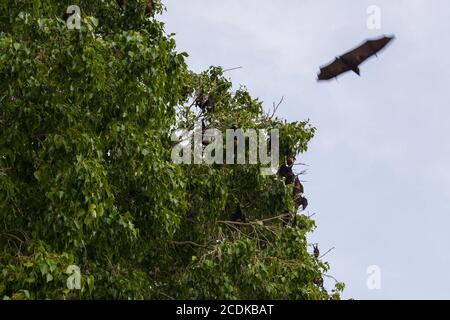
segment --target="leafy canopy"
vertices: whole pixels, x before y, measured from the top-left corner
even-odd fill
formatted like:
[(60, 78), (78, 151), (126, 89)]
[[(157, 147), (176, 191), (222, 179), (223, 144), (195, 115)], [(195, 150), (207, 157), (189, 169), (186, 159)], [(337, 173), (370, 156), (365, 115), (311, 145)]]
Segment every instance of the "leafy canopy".
[[(202, 92), (214, 92), (216, 113), (208, 116), (209, 126), (223, 129), (234, 127), (266, 129), (279, 128), (281, 150), (289, 148), (296, 153), (304, 152), (315, 131), (307, 121), (290, 123), (264, 114), (261, 102), (251, 97), (244, 87), (235, 91), (219, 66), (198, 74), (189, 71), (185, 61), (187, 53), (177, 52), (173, 35), (165, 32), (163, 23), (145, 13), (146, 1), (128, 1), (120, 8), (114, 0), (102, 1), (0, 0), (0, 272), (0, 297), (7, 299), (165, 299), (169, 298), (184, 299), (214, 298), (223, 299), (338, 299), (343, 287), (339, 282), (330, 293), (322, 288), (322, 277), (330, 267), (309, 253), (306, 234), (314, 229), (314, 221), (300, 214), (295, 224), (284, 226), (279, 216), (294, 209), (291, 197), (292, 189), (276, 176), (261, 176), (259, 165), (175, 165), (170, 158), (174, 144), (170, 134), (180, 128), (190, 128), (200, 117), (191, 102)], [(81, 8), (81, 28), (69, 30), (65, 22), (67, 6), (74, 4)], [(72, 290), (67, 287), (67, 267), (77, 265), (81, 272), (81, 290)], [(238, 202), (247, 215), (247, 223), (239, 225), (228, 220)], [(156, 0), (156, 13), (163, 13), (164, 6)]]

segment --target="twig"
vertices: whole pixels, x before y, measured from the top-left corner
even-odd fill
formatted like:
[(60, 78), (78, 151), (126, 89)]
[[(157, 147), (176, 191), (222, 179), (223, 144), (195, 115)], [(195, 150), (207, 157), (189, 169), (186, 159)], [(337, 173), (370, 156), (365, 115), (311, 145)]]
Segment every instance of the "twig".
[(259, 220), (257, 221), (262, 222), (266, 222), (274, 220), (279, 220), (283, 218), (289, 217), (292, 214), (288, 213), (287, 213), (273, 217), (265, 219)]
[(229, 225), (244, 225), (251, 226), (251, 223), (247, 223), (232, 221), (217, 221), (217, 223), (219, 223)]
[(169, 298), (171, 300), (175, 300), (175, 298), (168, 295), (161, 291), (158, 291), (158, 293), (166, 297), (167, 298)]
[(330, 275), (324, 274), (322, 275), (325, 277), (333, 279), (337, 284), (339, 282), (336, 278)]
[(303, 163), (295, 163), (294, 166), (300, 166), (298, 165), (303, 166), (308, 166), (309, 168), (310, 165)]
[(193, 246), (206, 248), (207, 246), (208, 245), (203, 245), (190, 241), (173, 241), (170, 243), (177, 245), (183, 245), (188, 244)]
[(323, 257), (336, 248), (334, 247), (333, 247), (330, 249), (325, 253), (320, 256), (319, 259)]
[[(299, 175), (307, 175), (308, 169), (305, 169), (303, 170), (298, 173), (296, 173), (297, 178)], [(295, 172), (297, 172), (296, 170)]]
[(251, 222), (247, 223), (232, 221), (217, 221), (217, 223), (227, 224), (242, 225), (252, 226), (259, 225), (258, 223), (261, 222), (266, 222), (275, 220), (279, 220), (290, 215), (289, 213), (285, 214), (265, 219), (254, 221), (256, 222)]
[(0, 233), (0, 235), (3, 235), (8, 237), (13, 238), (19, 241), (19, 243), (21, 243), (22, 245), (23, 241), (23, 240), (16, 236), (16, 235), (4, 232), (5, 233)]
[(223, 73), (230, 71), (231, 71), (243, 68), (242, 66), (238, 66), (240, 67), (236, 67), (223, 70)]
[(275, 102), (273, 105), (274, 109), (272, 115), (271, 114), (270, 118), (273, 118), (280, 105), (281, 105), (284, 99), (284, 96), (282, 96), (282, 97), (278, 104), (275, 107)]
[(309, 219), (316, 215), (316, 213), (314, 213), (312, 214), (307, 216)]
[(232, 229), (237, 231), (238, 233), (238, 234), (250, 239), (252, 237), (250, 237), (244, 233), (237, 227), (233, 224), (229, 223), (225, 223), (224, 221), (224, 223), (228, 228), (232, 228)]

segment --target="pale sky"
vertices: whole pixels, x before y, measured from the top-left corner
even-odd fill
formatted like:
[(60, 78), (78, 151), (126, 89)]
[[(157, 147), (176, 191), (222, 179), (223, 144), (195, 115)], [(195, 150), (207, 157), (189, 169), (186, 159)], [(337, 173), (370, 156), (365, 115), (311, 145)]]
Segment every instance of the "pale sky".
[[(284, 95), (284, 101), (277, 114), (291, 121), (310, 119), (318, 131), (307, 152), (297, 160), (308, 164), (308, 173), (304, 178), (305, 194), (309, 200), (309, 214), (314, 213), (318, 228), (310, 237), (310, 242), (318, 242), (322, 252), (337, 247), (324, 258), (331, 266), (330, 274), (347, 285), (342, 298), (369, 299), (450, 299), (450, 231), (450, 144), (447, 140), (450, 135), (450, 41), (450, 2), (446, 0), (370, 0), (280, 0), (276, 1), (258, 0), (164, 0), (168, 10), (161, 18), (166, 22), (166, 31), (175, 33), (179, 51), (187, 51), (190, 55), (187, 61), (193, 71), (203, 71), (211, 65), (244, 68), (228, 73), (235, 85), (244, 84), (254, 97), (260, 97), (268, 109)], [(377, 57), (366, 61), (361, 67), (361, 77), (348, 72), (336, 81), (317, 83), (316, 77), (320, 67), (363, 41), (363, 39), (395, 34), (396, 40)], [(381, 289), (368, 290), (366, 269), (371, 265), (378, 265), (381, 271)], [(369, 16), (366, 11), (371, 4), (381, 8), (381, 30), (368, 30), (366, 23)]]

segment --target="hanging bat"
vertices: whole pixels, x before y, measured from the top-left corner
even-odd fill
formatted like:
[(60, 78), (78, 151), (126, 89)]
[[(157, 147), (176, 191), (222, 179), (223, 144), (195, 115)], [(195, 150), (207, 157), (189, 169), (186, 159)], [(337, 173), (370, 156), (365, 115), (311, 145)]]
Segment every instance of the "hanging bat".
[(300, 206), (302, 206), (302, 210), (305, 210), (308, 205), (308, 199), (303, 196), (304, 190), (303, 186), (300, 182), (299, 178), (297, 176), (295, 179), (293, 191), (293, 198), (297, 211)]
[(298, 176), (295, 178), (294, 187), (295, 194), (303, 194), (304, 192), (304, 188), (299, 179)]
[(204, 120), (203, 118), (201, 122), (202, 124), (202, 143), (204, 146), (208, 146), (210, 143), (210, 141), (206, 135), (207, 126), (206, 125)]
[(283, 178), (285, 179), (285, 183), (286, 185), (293, 184), (295, 179), (295, 176), (292, 170), (292, 166), (289, 166), (285, 163), (281, 165), (278, 171), (278, 175)]
[(203, 90), (202, 90), (195, 100), (194, 104), (202, 110), (202, 113), (214, 113), (215, 109), (215, 101), (212, 95), (212, 92), (207, 95), (206, 95)]
[(203, 90), (202, 90), (198, 96), (196, 98), (194, 103), (196, 107), (200, 108), (203, 114), (204, 112), (205, 114), (206, 108), (205, 104), (207, 99), (207, 95), (205, 94)]
[(332, 62), (327, 65), (320, 68), (320, 72), (318, 75), (317, 81), (328, 80), (335, 78), (341, 74), (351, 70), (357, 74), (360, 75), (359, 65), (369, 58), (374, 55), (376, 56), (383, 48), (395, 38), (394, 36), (384, 36), (377, 39), (367, 40), (356, 48), (338, 57)]
[(116, 0), (117, 5), (122, 8), (126, 3), (126, 0)]
[(246, 217), (244, 213), (242, 211), (240, 204), (237, 204), (236, 211), (232, 214), (231, 219), (231, 221), (242, 223), (245, 223), (246, 221)]
[(205, 104), (206, 110), (209, 113), (214, 113), (215, 111), (215, 101), (211, 93), (208, 97)]
[(318, 249), (318, 244), (314, 244), (313, 246), (313, 250), (315, 258), (319, 258), (320, 254), (319, 247)]
[(146, 9), (145, 11), (147, 15), (149, 15), (154, 11), (155, 7), (154, 1), (153, 0), (149, 0), (148, 5), (147, 3)]
[(294, 182), (295, 178), (292, 168), (295, 161), (295, 157), (291, 151), (287, 149), (286, 154), (286, 162), (279, 167), (278, 174), (279, 176), (285, 178), (285, 183), (286, 185), (295, 183)]

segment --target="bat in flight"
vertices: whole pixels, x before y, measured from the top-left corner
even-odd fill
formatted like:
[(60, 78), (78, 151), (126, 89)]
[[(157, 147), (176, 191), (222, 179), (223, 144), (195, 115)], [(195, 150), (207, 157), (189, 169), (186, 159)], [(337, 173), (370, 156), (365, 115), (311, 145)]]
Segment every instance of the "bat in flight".
[(395, 38), (394, 36), (383, 36), (382, 38), (367, 40), (359, 46), (352, 50), (338, 57), (336, 57), (334, 61), (320, 68), (320, 72), (318, 75), (317, 81), (329, 80), (335, 78), (341, 74), (351, 70), (357, 74), (360, 75), (359, 65), (369, 58), (374, 55), (376, 56), (383, 48)]

